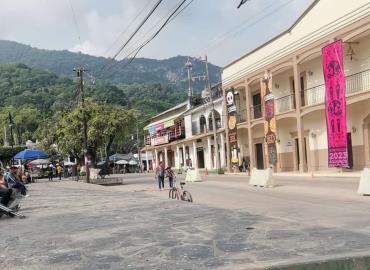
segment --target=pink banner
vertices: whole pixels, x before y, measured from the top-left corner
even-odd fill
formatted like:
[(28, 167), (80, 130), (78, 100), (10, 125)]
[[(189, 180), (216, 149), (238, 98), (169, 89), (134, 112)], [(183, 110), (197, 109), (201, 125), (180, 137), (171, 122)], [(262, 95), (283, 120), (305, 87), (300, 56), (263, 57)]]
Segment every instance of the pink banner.
[(343, 52), (342, 41), (338, 40), (328, 45), (322, 49), (323, 64), (323, 68), (325, 83), (325, 102), (327, 126), (328, 148), (328, 163), (329, 167), (349, 167), (348, 159), (347, 136), (346, 113), (346, 84), (343, 63)]

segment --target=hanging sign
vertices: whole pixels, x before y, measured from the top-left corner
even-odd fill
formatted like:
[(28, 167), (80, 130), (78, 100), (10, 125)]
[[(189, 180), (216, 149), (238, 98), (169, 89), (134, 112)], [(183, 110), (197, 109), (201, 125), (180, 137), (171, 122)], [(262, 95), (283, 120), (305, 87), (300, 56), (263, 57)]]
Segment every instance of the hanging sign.
[(260, 80), (261, 96), (263, 98), (264, 120), (264, 130), (266, 146), (265, 150), (267, 155), (268, 160), (268, 164), (273, 165), (277, 163), (276, 135), (276, 124), (275, 109), (274, 96), (272, 92), (272, 73), (266, 73), (264, 77)]
[(236, 163), (235, 160), (237, 160), (237, 156), (235, 156), (236, 151), (232, 151), (237, 148), (237, 126), (236, 107), (235, 102), (234, 89), (232, 88), (226, 91), (226, 103), (228, 119), (227, 124), (228, 122), (228, 139), (232, 155), (231, 159), (232, 163)]
[(338, 40), (322, 48), (323, 68), (325, 83), (325, 105), (327, 129), (328, 145), (328, 167), (349, 167), (348, 157), (348, 153), (346, 109), (346, 84), (343, 63), (343, 47), (342, 40)]

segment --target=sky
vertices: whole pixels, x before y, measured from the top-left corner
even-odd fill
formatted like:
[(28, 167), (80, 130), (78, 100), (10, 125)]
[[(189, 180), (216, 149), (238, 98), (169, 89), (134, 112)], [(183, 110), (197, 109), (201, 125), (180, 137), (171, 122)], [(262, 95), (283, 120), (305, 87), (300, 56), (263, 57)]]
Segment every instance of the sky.
[[(12, 40), (39, 48), (53, 50), (67, 50), (99, 56), (112, 57), (119, 49), (153, 6), (157, 0), (6, 0), (0, 0), (0, 40)], [(207, 54), (209, 61), (220, 66), (224, 66), (277, 35), (291, 25), (314, 0), (250, 0), (238, 9), (239, 0), (195, 0), (166, 27), (153, 41), (140, 52), (138, 56), (159, 59), (164, 59), (179, 55), (187, 55), (198, 57)], [(118, 59), (124, 58), (153, 33), (181, 0), (163, 0), (156, 11), (125, 50), (119, 55)]]

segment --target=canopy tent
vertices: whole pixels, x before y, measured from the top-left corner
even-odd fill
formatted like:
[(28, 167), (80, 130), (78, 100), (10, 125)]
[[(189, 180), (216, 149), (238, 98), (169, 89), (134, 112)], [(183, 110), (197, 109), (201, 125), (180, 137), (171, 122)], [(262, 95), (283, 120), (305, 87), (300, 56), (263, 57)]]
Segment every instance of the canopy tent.
[(77, 165), (73, 162), (67, 161), (63, 163), (65, 167), (66, 166), (72, 166)]
[(118, 165), (124, 165), (129, 164), (129, 162), (125, 160), (120, 160), (115, 163)]
[(48, 158), (48, 154), (40, 150), (30, 149), (26, 149), (16, 154), (14, 157), (15, 160), (19, 160), (34, 159), (41, 159)]
[(51, 163), (49, 159), (37, 159), (32, 161), (31, 161), (27, 164), (38, 165), (42, 165)]

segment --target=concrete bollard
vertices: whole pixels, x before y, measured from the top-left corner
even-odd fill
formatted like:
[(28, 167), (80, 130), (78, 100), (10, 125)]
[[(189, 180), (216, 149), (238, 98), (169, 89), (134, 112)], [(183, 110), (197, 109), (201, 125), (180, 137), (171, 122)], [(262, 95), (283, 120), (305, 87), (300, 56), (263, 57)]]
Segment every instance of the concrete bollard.
[(202, 178), (201, 177), (198, 169), (190, 169), (190, 167), (187, 171), (187, 172), (185, 180), (187, 182), (197, 182), (202, 181)]
[(262, 187), (273, 187), (274, 185), (274, 181), (271, 168), (269, 168), (265, 170), (259, 170), (255, 168), (253, 168), (251, 176), (249, 183), (250, 185)]
[(360, 179), (358, 190), (358, 194), (363, 195), (370, 195), (370, 169), (365, 167), (361, 174)]

